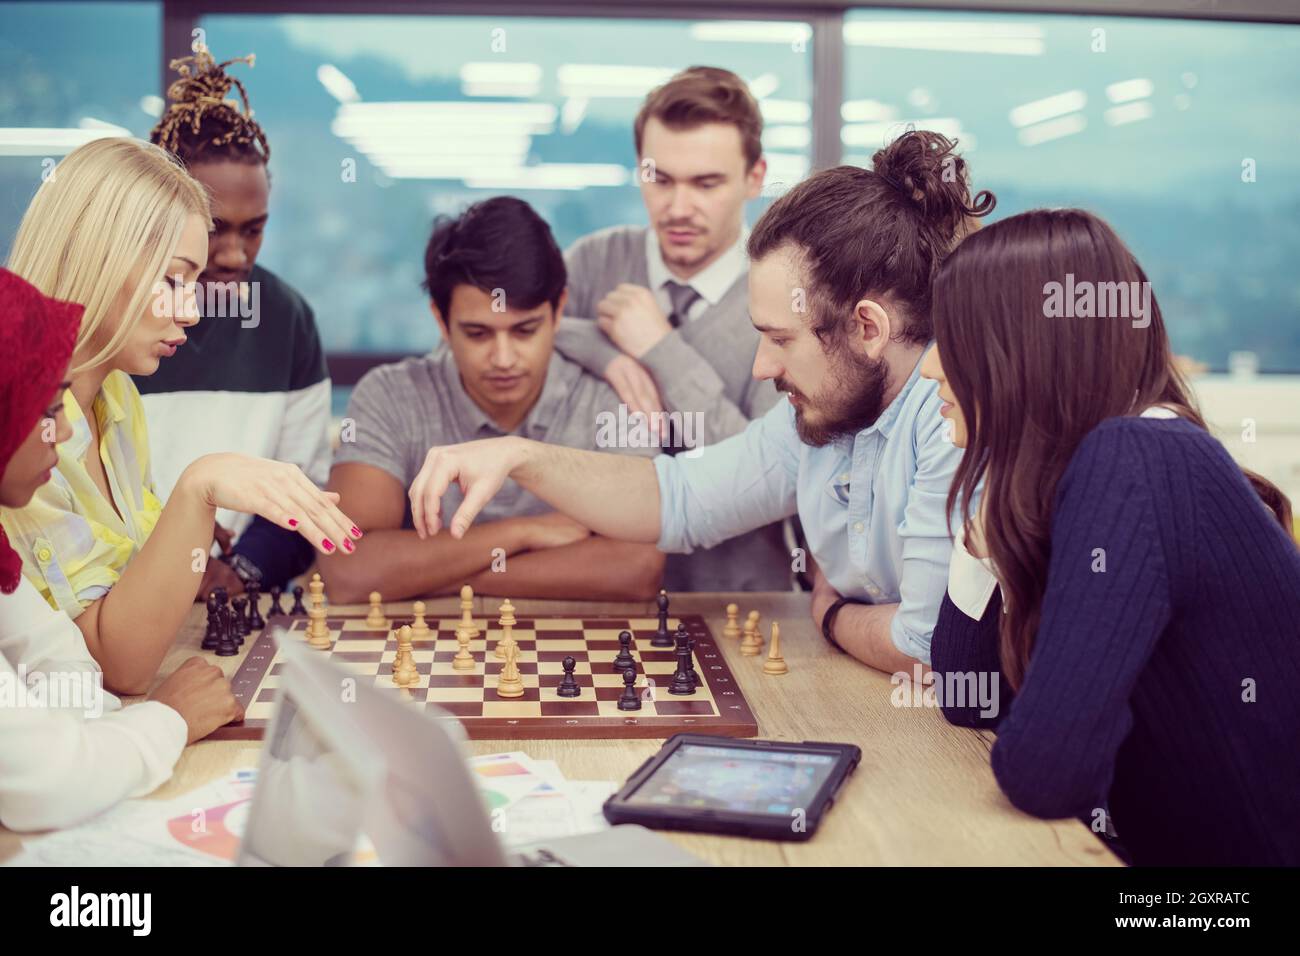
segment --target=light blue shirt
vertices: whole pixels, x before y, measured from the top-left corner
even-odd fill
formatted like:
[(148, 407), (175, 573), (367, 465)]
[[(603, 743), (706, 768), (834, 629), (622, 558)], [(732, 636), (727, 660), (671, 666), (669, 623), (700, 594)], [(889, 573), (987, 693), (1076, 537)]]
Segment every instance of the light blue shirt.
[(786, 398), (740, 433), (700, 451), (697, 457), (660, 455), (655, 462), (661, 497), (661, 551), (689, 552), (798, 513), (812, 554), (829, 582), (841, 595), (870, 603), (900, 604), (891, 626), (892, 641), (900, 651), (929, 664), (931, 637), (945, 592), (952, 545), (947, 519), (947, 495), (962, 452), (950, 440), (935, 381), (919, 379), (919, 362), (901, 391), (872, 426), (820, 448), (803, 443), (796, 432), (794, 409)]

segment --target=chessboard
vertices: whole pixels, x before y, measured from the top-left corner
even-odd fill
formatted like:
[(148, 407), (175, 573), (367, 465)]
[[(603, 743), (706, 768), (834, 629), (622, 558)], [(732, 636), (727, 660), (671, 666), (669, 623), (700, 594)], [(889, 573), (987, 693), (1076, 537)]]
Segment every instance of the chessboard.
[[(458, 719), (472, 739), (665, 738), (682, 731), (740, 737), (758, 736), (756, 718), (706, 623), (700, 615), (669, 616), (670, 633), (682, 622), (694, 641), (695, 667), (702, 680), (692, 695), (675, 696), (667, 691), (675, 670), (675, 650), (650, 646), (658, 625), (657, 617), (565, 616), (520, 616), (512, 629), (525, 694), (517, 699), (500, 699), (495, 690), (504, 663), (492, 653), (503, 632), (496, 621), (474, 616), (479, 633), (467, 646), (474, 660), (474, 670), (455, 670), (451, 661), (459, 649), (456, 633), (461, 618), (429, 616), (427, 636), (411, 641), (418, 682), (403, 689), (393, 682), (393, 663), (398, 653), (397, 628), (412, 621), (409, 603), (404, 616), (387, 615), (387, 627), (368, 626), (365, 606), (331, 606), (326, 615), (330, 647), (319, 651), (344, 670), (406, 699), (415, 707), (437, 707)], [(247, 639), (253, 642), (231, 683), (245, 711), (245, 721), (217, 730), (210, 739), (260, 739), (271, 720), (281, 664), (277, 652), (275, 635), (286, 641), (306, 641), (307, 617), (281, 615), (268, 618), (264, 631)], [(629, 712), (618, 709), (625, 679), (613, 667), (621, 631), (630, 630), (641, 709)], [(574, 675), (581, 689), (579, 697), (563, 698), (557, 694), (565, 656), (576, 658)]]

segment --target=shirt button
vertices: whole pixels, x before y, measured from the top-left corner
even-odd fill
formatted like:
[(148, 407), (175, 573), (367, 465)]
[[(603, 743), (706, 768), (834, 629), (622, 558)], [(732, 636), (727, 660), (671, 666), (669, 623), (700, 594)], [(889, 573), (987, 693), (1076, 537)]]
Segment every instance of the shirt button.
[(848, 484), (850, 480), (850, 476), (847, 472), (838, 476), (838, 482), (841, 484)]
[(864, 526), (862, 522), (857, 522), (853, 525), (853, 529), (855, 533), (862, 533), (864, 529)]
[(44, 563), (49, 562), (53, 556), (52, 551), (48, 548), (41, 548), (36, 555), (39, 562)]

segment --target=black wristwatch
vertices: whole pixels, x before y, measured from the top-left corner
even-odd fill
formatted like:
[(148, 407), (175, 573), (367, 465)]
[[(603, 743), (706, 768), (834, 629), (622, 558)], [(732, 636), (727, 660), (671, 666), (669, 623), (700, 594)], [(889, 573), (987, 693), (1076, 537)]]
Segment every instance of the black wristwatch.
[(245, 556), (241, 554), (235, 554), (230, 556), (222, 556), (221, 560), (228, 564), (234, 572), (246, 586), (252, 583), (262, 584), (262, 571)]
[(828, 608), (823, 617), (822, 624), (822, 634), (826, 641), (842, 653), (847, 653), (844, 649), (836, 640), (833, 635), (834, 620), (842, 607), (847, 604), (862, 604), (863, 602), (841, 596)]

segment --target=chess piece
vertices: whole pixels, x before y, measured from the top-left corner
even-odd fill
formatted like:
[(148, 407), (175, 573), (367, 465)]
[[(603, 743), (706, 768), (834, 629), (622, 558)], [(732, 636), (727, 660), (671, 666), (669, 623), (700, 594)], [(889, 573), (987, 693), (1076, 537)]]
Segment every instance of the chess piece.
[(738, 617), (739, 609), (736, 603), (731, 603), (726, 606), (726, 621), (722, 633), (725, 638), (732, 639), (738, 639), (741, 635), (741, 629), (738, 623)]
[(633, 711), (640, 710), (642, 706), (641, 696), (635, 689), (635, 683), (636, 675), (634, 670), (630, 668), (623, 672), (624, 689), (618, 701), (617, 706), (620, 711)]
[(393, 681), (399, 686), (407, 688), (417, 685), (419, 681), (419, 674), (413, 658), (412, 641), (412, 630), (410, 626), (404, 624), (398, 631), (398, 647), (397, 656), (394, 662), (394, 670)]
[(303, 603), (303, 597), (304, 589), (300, 586), (295, 586), (292, 591), (294, 601), (290, 611), (290, 616), (302, 616), (306, 614), (306, 609)]
[(695, 680), (691, 675), (691, 653), (688, 643), (688, 637), (684, 629), (679, 629), (676, 636), (676, 668), (668, 689), (670, 694), (681, 696), (694, 695), (696, 688)]
[(478, 637), (479, 631), (474, 621), (473, 614), (473, 591), (471, 586), (465, 584), (460, 591), (461, 626), (466, 632), (470, 641)]
[(500, 607), (500, 613), (499, 624), (502, 630), (502, 635), (494, 650), (494, 654), (499, 660), (507, 657), (509, 647), (518, 645), (513, 637), (512, 630), (517, 621), (514, 615), (515, 608), (507, 598)]
[(242, 638), (251, 633), (246, 611), (248, 604), (248, 599), (243, 596), (237, 596), (232, 601), (235, 617), (235, 631), (234, 636), (238, 644), (244, 643)]
[(385, 616), (380, 592), (372, 591), (369, 595), (369, 612), (365, 620), (366, 627), (376, 629), (388, 629), (388, 622)]
[(759, 611), (751, 611), (746, 620), (740, 645), (740, 650), (743, 656), (755, 656), (759, 654), (762, 646), (762, 641), (758, 632), (760, 616)]
[(574, 675), (576, 664), (575, 658), (567, 655), (563, 660), (562, 664), (564, 675), (557, 689), (557, 695), (562, 698), (575, 698), (581, 696), (581, 688), (576, 681)]
[(218, 607), (215, 593), (211, 593), (206, 601), (207, 616), (205, 634), (200, 647), (205, 650), (216, 650), (219, 639), (219, 632)]
[(411, 626), (412, 640), (426, 640), (430, 632), (426, 619), (426, 604), (420, 600), (413, 603), (413, 611), (414, 619)]
[(779, 641), (780, 635), (778, 622), (773, 621), (771, 628), (771, 643), (767, 659), (763, 667), (763, 673), (771, 675), (782, 675), (788, 673), (788, 667), (781, 654)]
[(234, 619), (234, 611), (227, 606), (218, 605), (219, 627), (218, 641), (215, 652), (217, 656), (236, 656), (239, 652), (236, 630), (237, 626)]
[(475, 669), (475, 660), (468, 648), (473, 635), (477, 634), (477, 629), (473, 627), (472, 619), (467, 622), (463, 614), (461, 623), (457, 627), (455, 632), (458, 648), (452, 660), (452, 666), (454, 670), (463, 671), (470, 671)]
[(697, 689), (702, 686), (703, 682), (701, 677), (694, 666), (695, 654), (695, 646), (696, 642), (694, 636), (688, 636), (688, 648), (690, 655), (688, 658), (688, 673)]
[(627, 669), (635, 667), (635, 659), (631, 652), (632, 635), (628, 630), (620, 631), (619, 638), (620, 649), (613, 662), (613, 672), (620, 674)]
[(268, 611), (268, 617), (281, 616), (285, 613), (280, 603), (282, 592), (280, 586), (273, 586), (270, 590), (271, 602)]
[(657, 598), (658, 612), (658, 623), (655, 635), (651, 640), (651, 646), (658, 648), (669, 648), (674, 646), (673, 638), (668, 629), (669, 599), (665, 590), (661, 589)]
[[(507, 647), (505, 663), (499, 677), (496, 692), (499, 697), (510, 699), (518, 698), (524, 696), (524, 687), (517, 664), (518, 644), (512, 641)], [(499, 648), (504, 641), (498, 644)]]
[(260, 612), (261, 585), (256, 581), (250, 581), (247, 587), (249, 599), (249, 617), (248, 621), (250, 629), (259, 631), (265, 628), (265, 621)]
[(310, 607), (307, 612), (309, 618), (308, 633), (308, 641), (309, 645), (318, 649), (326, 649), (330, 648), (329, 630), (326, 621), (326, 612), (324, 604), (324, 585), (318, 573), (313, 575), (308, 587), (310, 594)]

